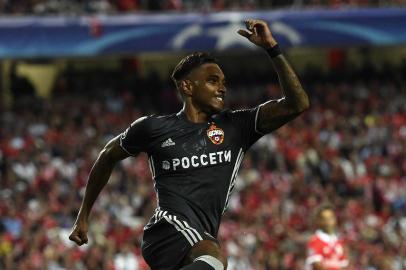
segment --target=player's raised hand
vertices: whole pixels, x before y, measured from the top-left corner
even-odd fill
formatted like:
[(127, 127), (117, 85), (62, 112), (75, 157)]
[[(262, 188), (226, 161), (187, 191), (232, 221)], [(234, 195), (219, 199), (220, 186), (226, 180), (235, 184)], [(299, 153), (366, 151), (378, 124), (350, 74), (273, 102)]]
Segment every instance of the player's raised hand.
[(84, 222), (79, 222), (81, 223), (75, 223), (73, 227), (72, 231), (69, 237), (70, 240), (74, 242), (78, 245), (80, 246), (88, 243), (87, 233), (88, 229), (88, 224)]
[(272, 34), (268, 25), (264, 20), (249, 19), (245, 21), (245, 23), (247, 30), (245, 29), (241, 29), (237, 31), (237, 33), (245, 37), (253, 43), (265, 49), (268, 49), (276, 45), (277, 43)]

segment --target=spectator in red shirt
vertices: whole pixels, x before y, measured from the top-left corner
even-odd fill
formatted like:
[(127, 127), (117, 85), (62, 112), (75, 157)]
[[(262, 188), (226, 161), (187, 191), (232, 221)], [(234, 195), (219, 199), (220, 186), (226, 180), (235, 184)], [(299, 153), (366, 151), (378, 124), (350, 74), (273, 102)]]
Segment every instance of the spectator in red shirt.
[(331, 205), (322, 205), (317, 209), (315, 217), (318, 229), (316, 231), (311, 237), (307, 245), (308, 257), (307, 255), (306, 263), (307, 269), (316, 270), (332, 270), (347, 269), (349, 263), (346, 252), (344, 250), (344, 240), (336, 234), (337, 221), (334, 209)]

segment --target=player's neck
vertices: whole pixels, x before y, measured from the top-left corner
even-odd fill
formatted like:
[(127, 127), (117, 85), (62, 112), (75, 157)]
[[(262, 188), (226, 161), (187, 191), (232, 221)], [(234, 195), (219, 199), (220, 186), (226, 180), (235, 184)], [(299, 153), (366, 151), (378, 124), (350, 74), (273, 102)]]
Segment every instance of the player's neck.
[(319, 230), (326, 234), (330, 235), (334, 235), (335, 234), (335, 230), (331, 230), (321, 229)]
[(196, 123), (204, 123), (208, 121), (209, 117), (209, 115), (201, 110), (197, 108), (192, 105), (185, 103), (184, 104), (183, 109), (182, 109), (185, 114), (187, 119), (191, 122)]

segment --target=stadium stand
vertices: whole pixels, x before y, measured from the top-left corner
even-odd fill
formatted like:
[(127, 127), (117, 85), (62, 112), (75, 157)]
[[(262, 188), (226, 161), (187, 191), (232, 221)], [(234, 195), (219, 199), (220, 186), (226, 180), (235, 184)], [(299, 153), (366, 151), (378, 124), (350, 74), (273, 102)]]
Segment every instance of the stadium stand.
[[(240, 171), (235, 192), (220, 231), (220, 239), (228, 254), (230, 270), (303, 269), (307, 236), (313, 231), (310, 218), (312, 211), (318, 204), (328, 200), (336, 206), (340, 231), (350, 247), (351, 269), (406, 269), (406, 82), (406, 63), (399, 67), (389, 65), (379, 71), (367, 66), (358, 70), (325, 73), (309, 68), (301, 76), (312, 101), (312, 108), (301, 117), (276, 132), (261, 139), (247, 155)], [(15, 97), (12, 107), (1, 111), (1, 126), (8, 128), (0, 130), (0, 269), (80, 269), (147, 269), (139, 250), (142, 227), (153, 211), (155, 200), (151, 177), (145, 156), (127, 159), (117, 166), (107, 186), (94, 207), (90, 232), (90, 245), (77, 249), (67, 238), (74, 221), (90, 168), (102, 146), (113, 136), (121, 132), (135, 119), (143, 114), (175, 112), (180, 108), (172, 85), (151, 74), (145, 78), (124, 72), (102, 76), (98, 73), (85, 75), (67, 72), (56, 81), (52, 99), (40, 99), (31, 91)], [(227, 78), (230, 83), (229, 102), (232, 107), (253, 106), (266, 95), (272, 98), (278, 96), (277, 84), (265, 74), (258, 74), (257, 80), (239, 75)], [(22, 78), (10, 77), (15, 88), (31, 89)], [(153, 88), (155, 96), (148, 95)]]
[(380, 7), (395, 6), (400, 6), (405, 4), (404, 0), (282, 0), (274, 0), (270, 1), (260, 0), (251, 0), (247, 1), (241, 0), (197, 0), (193, 1), (179, 0), (120, 0), (116, 1), (106, 0), (78, 1), (58, 0), (37, 0), (25, 1), (20, 0), (16, 1), (0, 1), (0, 13), (17, 15), (26, 14), (85, 14), (108, 13), (156, 12), (169, 11), (178, 12), (182, 11), (193, 12), (212, 12), (228, 10), (259, 10), (263, 9), (287, 7), (296, 8), (318, 8), (322, 7), (337, 8)]

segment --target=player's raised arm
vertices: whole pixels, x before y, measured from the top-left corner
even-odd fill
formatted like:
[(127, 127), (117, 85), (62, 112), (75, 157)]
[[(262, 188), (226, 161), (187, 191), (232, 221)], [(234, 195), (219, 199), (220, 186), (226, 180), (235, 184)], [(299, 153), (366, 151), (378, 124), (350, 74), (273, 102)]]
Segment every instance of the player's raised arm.
[(279, 82), (283, 93), (283, 98), (276, 100), (271, 100), (262, 105), (258, 114), (257, 125), (257, 129), (262, 133), (268, 133), (278, 128), (296, 117), (308, 108), (310, 105), (309, 99), (300, 82), (297, 76), (287, 60), (281, 53), (278, 45), (271, 32), (267, 23), (262, 20), (253, 20), (251, 19), (246, 21), (247, 30), (239, 29), (238, 33), (246, 38), (253, 43), (265, 49), (270, 57), (279, 78)]
[(73, 241), (78, 245), (82, 245), (88, 242), (87, 234), (89, 214), (94, 203), (99, 194), (108, 181), (115, 165), (119, 161), (129, 156), (129, 155), (120, 145), (120, 136), (117, 136), (106, 144), (106, 145), (100, 153), (91, 170), (88, 180), (85, 193), (77, 218), (70, 235), (69, 239)]

